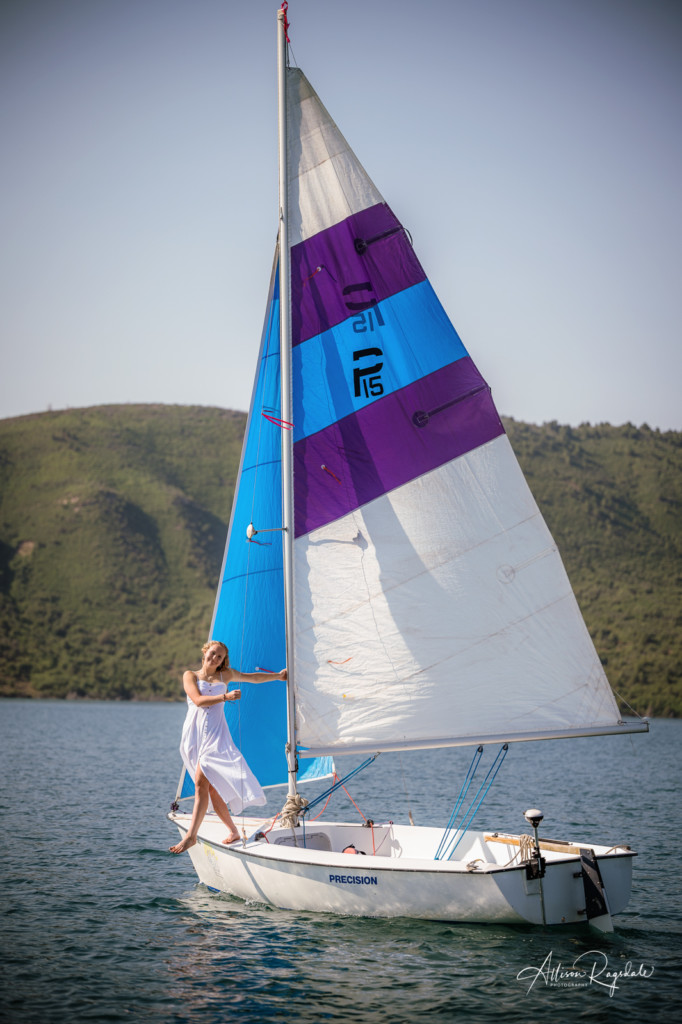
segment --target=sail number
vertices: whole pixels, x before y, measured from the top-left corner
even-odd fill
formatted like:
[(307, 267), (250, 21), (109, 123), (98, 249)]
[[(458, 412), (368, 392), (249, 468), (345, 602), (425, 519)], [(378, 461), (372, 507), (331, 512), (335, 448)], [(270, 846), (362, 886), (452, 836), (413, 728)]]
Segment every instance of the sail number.
[[(355, 397), (379, 397), (385, 392), (379, 375), (384, 362), (376, 362), (372, 365), (358, 366), (353, 369), (354, 391)], [(366, 348), (353, 352), (353, 361), (363, 360), (369, 357), (379, 357), (383, 355), (382, 350), (376, 347)]]
[[(360, 364), (353, 367), (354, 394), (356, 398), (373, 398), (381, 396), (385, 392), (380, 375), (384, 361), (376, 362), (376, 357), (383, 357), (383, 351), (378, 346), (373, 346), (353, 351), (353, 361)], [(360, 334), (374, 331), (385, 326), (376, 298), (367, 298), (364, 293), (372, 291), (371, 282), (361, 282), (344, 287), (343, 294), (346, 298), (345, 305), (351, 311), (357, 311), (351, 321), (354, 333)], [(370, 365), (365, 362), (370, 359), (375, 360)]]

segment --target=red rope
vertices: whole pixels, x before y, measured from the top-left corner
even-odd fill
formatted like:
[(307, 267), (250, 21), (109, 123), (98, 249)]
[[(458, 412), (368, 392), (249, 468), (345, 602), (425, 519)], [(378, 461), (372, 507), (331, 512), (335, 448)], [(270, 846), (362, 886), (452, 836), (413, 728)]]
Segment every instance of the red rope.
[(321, 465), (321, 469), (328, 473), (331, 476), (340, 484), (342, 483), (341, 479), (334, 473), (325, 465)]
[(293, 428), (293, 424), (278, 417), (272, 416), (262, 411), (261, 415), (269, 422), (277, 427), (284, 429), (289, 430)]
[[(366, 823), (368, 821), (358, 806), (353, 799), (343, 783), (341, 783), (341, 787), (344, 791), (353, 805)], [(320, 812), (313, 818), (308, 820), (312, 822), (318, 819), (325, 811), (333, 793), (333, 788), (328, 795), (326, 803)], [(373, 853), (374, 856), (376, 853), (374, 835), (373, 823), (369, 825), (371, 833)], [(338, 775), (334, 770), (333, 775), (333, 783), (336, 784), (338, 780)]]
[[(390, 833), (390, 829), (388, 828), (387, 827), (384, 837), (378, 847), (374, 850), (374, 854), (376, 855), (383, 845), (385, 841), (388, 837)], [(392, 821), (391, 823), (388, 824), (392, 824)]]
[(286, 42), (290, 44), (290, 40), (288, 35), (289, 25), (290, 24), (287, 17), (288, 4), (287, 0), (282, 3), (280, 9), (284, 12), (283, 21), (283, 25)]
[[(344, 785), (342, 783), (342, 787), (358, 812), (365, 822), (367, 822), (366, 818), (357, 805)], [(375, 844), (374, 837), (373, 824), (369, 824), (372, 839), (373, 855), (375, 854)]]
[(303, 279), (302, 286), (305, 287), (308, 282), (315, 276), (324, 269), (327, 269), (323, 266), (325, 265), (321, 265), (316, 267), (316, 269), (307, 277)]
[(271, 831), (274, 826), (275, 823), (279, 817), (281, 813), (282, 812), (278, 812), (273, 819), (268, 829), (263, 832), (264, 837), (266, 837), (269, 832)]
[(367, 820), (362, 812), (349, 793), (345, 786), (346, 785), (341, 784), (341, 786), (348, 797), (353, 804), (360, 815), (365, 822)]
[[(329, 794), (326, 802), (320, 813), (310, 820), (311, 822), (316, 820), (323, 814), (327, 807), (332, 795), (333, 789)], [(339, 779), (335, 771), (333, 774), (333, 782), (335, 783)]]

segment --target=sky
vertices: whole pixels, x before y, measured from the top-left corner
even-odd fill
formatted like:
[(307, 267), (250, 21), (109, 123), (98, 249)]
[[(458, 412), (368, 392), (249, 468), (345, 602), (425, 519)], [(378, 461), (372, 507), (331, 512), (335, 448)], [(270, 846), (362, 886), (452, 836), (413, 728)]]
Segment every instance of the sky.
[[(383, 196), (412, 236), (416, 253), (470, 354), (490, 385), (500, 413), (529, 422), (646, 424), (663, 430), (682, 429), (682, 132), (682, 2), (673, 0), (290, 0), (292, 63), (299, 63)], [(61, 409), (124, 403), (198, 404), (248, 410), (277, 229), (276, 0), (4, 0), (0, 5), (0, 250), (0, 418)]]

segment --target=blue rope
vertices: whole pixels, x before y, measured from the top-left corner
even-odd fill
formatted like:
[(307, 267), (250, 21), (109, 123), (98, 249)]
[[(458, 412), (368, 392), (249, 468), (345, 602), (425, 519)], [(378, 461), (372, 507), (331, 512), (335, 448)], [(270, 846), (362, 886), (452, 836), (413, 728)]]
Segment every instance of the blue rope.
[[(367, 759), (344, 777), (336, 782), (332, 786), (311, 802), (299, 813), (302, 821), (302, 831), (303, 847), (306, 848), (305, 829), (305, 815), (324, 799), (374, 761), (380, 755), (376, 754)], [(248, 842), (258, 834), (258, 830), (248, 837)]]
[[(454, 852), (470, 827), (498, 772), (506, 755), (508, 748), (508, 744), (504, 744), (498, 752), (490, 768), (456, 830), (446, 849), (442, 852), (442, 856), (437, 855), (436, 859), (451, 859)], [(442, 850), (439, 846), (439, 855)]]
[[(470, 808), (458, 829), (461, 833), (447, 853), (447, 859), (451, 859), (452, 855), (473, 822), (474, 818), (487, 794), (506, 755), (509, 746), (505, 743), (498, 753), (485, 779), (475, 797)], [(475, 803), (482, 789), (484, 790), (479, 800)]]
[(378, 755), (377, 753), (367, 759), (344, 777), (336, 782), (328, 789), (305, 807), (301, 813), (303, 847), (306, 848), (305, 824), (305, 815), (345, 783), (356, 775), (375, 760)]
[(456, 818), (462, 803), (465, 798), (476, 771), (480, 762), (483, 750), (483, 746), (479, 746), (475, 752), (455, 805), (447, 824), (435, 855), (434, 860), (438, 860), (446, 844), (449, 839), (449, 835), (454, 826)]
[(352, 778), (375, 760), (378, 755), (377, 753), (367, 759), (344, 777), (336, 781), (333, 785), (311, 802), (307, 806), (301, 813), (302, 818), (332, 793)]

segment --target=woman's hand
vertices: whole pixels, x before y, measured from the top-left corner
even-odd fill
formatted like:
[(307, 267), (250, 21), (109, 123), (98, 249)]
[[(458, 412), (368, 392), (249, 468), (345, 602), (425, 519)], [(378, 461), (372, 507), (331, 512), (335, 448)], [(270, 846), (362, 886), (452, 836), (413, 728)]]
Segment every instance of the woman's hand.
[(241, 699), (241, 690), (237, 689), (226, 693), (225, 698), (226, 701), (235, 701)]
[(286, 681), (287, 677), (287, 669), (285, 668), (278, 674), (277, 678), (278, 678), (283, 681)]

